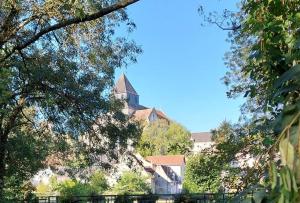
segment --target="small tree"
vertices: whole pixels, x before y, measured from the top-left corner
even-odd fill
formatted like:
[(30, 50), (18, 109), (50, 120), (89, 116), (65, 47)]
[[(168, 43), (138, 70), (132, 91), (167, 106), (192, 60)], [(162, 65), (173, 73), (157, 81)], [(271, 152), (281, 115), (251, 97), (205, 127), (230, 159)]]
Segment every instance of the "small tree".
[(149, 183), (147, 183), (147, 177), (141, 175), (140, 173), (128, 171), (129, 172), (124, 172), (120, 179), (113, 188), (112, 191), (115, 194), (121, 195), (130, 194), (147, 194), (151, 192), (151, 188)]
[(100, 171), (95, 171), (97, 172), (94, 172), (90, 179), (90, 180), (89, 184), (93, 193), (97, 194), (101, 194), (106, 191), (109, 187), (107, 180), (104, 173)]
[(221, 185), (221, 170), (220, 166), (218, 162), (216, 162), (216, 159), (212, 158), (212, 155), (206, 155), (198, 154), (192, 156), (188, 158), (186, 169), (185, 176), (183, 184), (183, 187), (186, 192), (192, 193), (215, 192), (216, 192), (220, 189)]

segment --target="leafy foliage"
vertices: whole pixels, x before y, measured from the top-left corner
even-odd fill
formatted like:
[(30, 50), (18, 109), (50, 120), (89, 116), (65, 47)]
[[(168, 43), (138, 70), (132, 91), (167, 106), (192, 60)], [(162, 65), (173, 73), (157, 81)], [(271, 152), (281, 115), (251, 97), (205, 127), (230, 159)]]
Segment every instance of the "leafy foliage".
[(109, 186), (108, 184), (104, 173), (100, 171), (95, 171), (90, 178), (89, 184), (93, 193), (96, 194), (101, 194), (108, 190)]
[(68, 179), (64, 181), (60, 182), (59, 183), (56, 176), (52, 176), (50, 179), (50, 183), (46, 184), (42, 182), (37, 185), (36, 190), (36, 194), (40, 196), (45, 196), (58, 195), (60, 196), (62, 201), (68, 202), (69, 201), (74, 197), (79, 196), (83, 196), (98, 195), (102, 194), (109, 189), (109, 186), (106, 179), (105, 174), (101, 171), (95, 171), (90, 177), (88, 182), (86, 183), (82, 183), (82, 182), (75, 179)]
[(253, 163), (256, 157), (265, 149), (262, 143), (263, 141), (262, 136), (258, 134), (252, 135), (248, 135), (244, 126), (233, 125), (225, 121), (223, 121), (217, 129), (212, 130), (213, 136), (215, 143), (212, 147), (203, 151), (199, 154), (189, 157), (188, 159), (184, 183), (184, 189), (189, 192), (216, 192), (221, 191), (234, 192), (238, 192), (244, 189), (250, 185), (255, 184), (259, 181), (262, 176), (259, 172), (261, 169), (259, 165), (254, 165)]
[(194, 155), (189, 157), (187, 162), (185, 176), (184, 178), (183, 187), (186, 192), (193, 193), (217, 192), (221, 187), (221, 172), (219, 163), (216, 162), (216, 159), (212, 159), (212, 156), (205, 154), (197, 154), (199, 155)]
[(57, 186), (57, 190), (59, 191), (60, 197), (62, 202), (69, 202), (73, 197), (80, 196), (87, 196), (92, 194), (91, 187), (87, 184), (79, 182), (75, 180), (67, 180), (61, 183)]
[(112, 193), (120, 195), (133, 194), (148, 194), (151, 192), (151, 188), (149, 183), (147, 181), (147, 177), (140, 174), (136, 172), (132, 172), (130, 171), (128, 172), (124, 172), (121, 177), (119, 181), (116, 183), (112, 189)]
[(239, 12), (235, 14), (238, 18), (241, 28), (230, 33), (232, 45), (231, 51), (227, 56), (227, 65), (230, 70), (224, 78), (225, 84), (229, 86), (230, 90), (227, 96), (234, 97), (243, 94), (249, 101), (245, 104), (249, 107), (247, 112), (258, 114), (263, 113), (273, 118), (280, 113), (282, 106), (291, 102), (293, 103), (297, 97), (297, 79), (297, 61), (299, 56), (298, 37), (299, 17), (297, 5), (298, 1), (281, 2), (279, 1), (267, 1), (263, 0), (258, 3), (250, 1), (244, 1)]
[[(35, 173), (42, 168), (45, 167), (45, 160), (48, 155), (52, 153), (60, 152), (61, 150), (60, 146), (64, 144), (64, 140), (59, 139), (53, 136), (48, 128), (43, 123), (38, 126), (30, 125), (29, 124), (17, 130), (12, 134), (8, 137), (7, 148), (8, 153), (6, 159), (7, 168), (7, 172), (4, 181), (6, 186), (5, 191), (5, 195), (8, 199), (15, 198), (26, 198), (26, 193), (31, 192), (26, 189), (33, 190), (33, 187), (27, 187), (31, 184), (30, 180)], [(31, 109), (25, 109), (24, 112), (27, 118), (31, 118), (35, 116), (35, 112)]]
[(138, 144), (137, 150), (142, 156), (161, 155), (168, 155), (187, 154), (190, 150), (192, 143), (190, 140), (190, 133), (184, 127), (177, 123), (173, 122), (169, 123), (165, 120), (158, 120), (149, 124), (143, 129), (142, 135)]
[[(126, 118), (120, 110), (122, 106), (121, 102), (112, 97), (109, 92), (113, 83), (115, 69), (136, 61), (136, 55), (142, 51), (135, 43), (119, 35), (114, 30), (125, 23), (127, 30), (132, 31), (135, 27), (123, 9), (138, 0), (121, 0), (116, 2), (112, 0), (90, 1), (35, 1), (15, 1), (5, 0), (0, 3), (0, 106), (0, 200), (3, 196), (3, 186), (10, 186), (5, 181), (15, 182), (20, 185), (23, 180), (43, 165), (41, 160), (45, 153), (42, 135), (21, 133), (23, 128), (38, 127), (40, 123), (46, 123), (54, 137), (59, 137), (64, 134), (76, 139), (84, 134), (86, 142), (81, 144), (83, 151), (90, 152), (86, 154), (106, 154), (110, 157), (116, 158), (115, 148), (117, 144), (121, 150), (127, 143), (128, 138), (135, 140), (138, 134), (137, 126)], [(29, 159), (16, 159), (23, 167), (15, 167), (13, 171), (17, 176), (12, 177), (7, 161), (13, 161), (12, 157), (20, 152), (24, 153)], [(36, 111), (35, 117), (27, 117), (24, 112), (27, 107)], [(11, 144), (16, 144), (28, 139), (24, 148), (19, 147), (15, 148)], [(24, 164), (28, 161), (34, 164)], [(35, 150), (41, 151), (39, 155)]]
[(213, 129), (212, 132), (212, 140), (216, 143), (223, 143), (229, 140), (234, 138), (235, 134), (235, 129), (233, 125), (229, 122), (227, 121), (223, 121), (219, 126), (217, 129)]
[[(224, 79), (225, 84), (229, 85), (230, 89), (227, 96), (234, 97), (241, 94), (248, 99), (244, 107), (244, 113), (252, 113), (251, 120), (256, 126), (257, 131), (260, 131), (265, 139), (263, 143), (269, 145), (267, 150), (262, 152), (260, 157), (269, 159), (269, 169), (267, 184), (261, 185), (255, 195), (255, 202), (299, 202), (299, 160), (300, 156), (299, 151), (299, 114), (300, 110), (299, 105), (300, 100), (299, 65), (300, 50), (299, 43), (300, 38), (299, 31), (300, 22), (299, 9), (299, 1), (281, 1), (271, 0), (249, 1), (242, 1), (240, 11), (235, 14), (239, 28), (230, 32), (232, 45), (232, 49), (227, 58), (227, 64), (230, 69)], [(278, 160), (276, 153), (277, 149), (280, 153), (280, 161), (275, 161)], [(268, 166), (261, 161), (261, 166), (264, 166), (262, 173)]]

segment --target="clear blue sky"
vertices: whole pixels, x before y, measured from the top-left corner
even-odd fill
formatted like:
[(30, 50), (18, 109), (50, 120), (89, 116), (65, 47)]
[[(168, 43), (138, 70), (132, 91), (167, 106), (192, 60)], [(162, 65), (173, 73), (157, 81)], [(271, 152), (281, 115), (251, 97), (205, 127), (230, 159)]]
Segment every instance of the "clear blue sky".
[(218, 126), (225, 119), (234, 122), (238, 120), (242, 99), (234, 100), (226, 98), (226, 87), (222, 83), (221, 79), (224, 75), (226, 71), (223, 59), (225, 52), (229, 50), (229, 44), (225, 41), (227, 37), (227, 33), (212, 25), (201, 27), (202, 19), (196, 11), (201, 3), (207, 11), (221, 10), (223, 8), (236, 8), (236, 1), (230, 0), (208, 0), (204, 1), (192, 0), (142, 0), (136, 4), (131, 6), (128, 10), (129, 15), (136, 24), (138, 28), (128, 36), (135, 40), (137, 44), (142, 46), (143, 52), (138, 58), (138, 63), (129, 66), (118, 71), (116, 75), (116, 80), (122, 72), (124, 72), (140, 96), (140, 104), (150, 107), (154, 107), (162, 110), (172, 119), (180, 123), (192, 132), (203, 131), (207, 131)]

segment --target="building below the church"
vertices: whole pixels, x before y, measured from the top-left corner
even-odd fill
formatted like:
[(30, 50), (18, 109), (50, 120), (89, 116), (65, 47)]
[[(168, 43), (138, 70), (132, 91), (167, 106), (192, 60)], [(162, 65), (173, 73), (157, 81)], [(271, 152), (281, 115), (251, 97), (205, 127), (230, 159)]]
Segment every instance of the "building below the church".
[(212, 134), (209, 132), (200, 132), (196, 133), (192, 133), (191, 136), (191, 140), (193, 144), (192, 152), (195, 154), (196, 154), (204, 150), (205, 149), (210, 148), (214, 145), (214, 141), (212, 139)]
[(152, 175), (151, 183), (152, 187), (152, 192), (155, 194), (177, 194), (182, 192), (182, 187), (184, 176), (186, 164), (185, 157), (184, 155), (161, 155), (157, 156), (150, 156), (146, 157), (146, 161), (152, 165), (148, 168), (148, 172)]

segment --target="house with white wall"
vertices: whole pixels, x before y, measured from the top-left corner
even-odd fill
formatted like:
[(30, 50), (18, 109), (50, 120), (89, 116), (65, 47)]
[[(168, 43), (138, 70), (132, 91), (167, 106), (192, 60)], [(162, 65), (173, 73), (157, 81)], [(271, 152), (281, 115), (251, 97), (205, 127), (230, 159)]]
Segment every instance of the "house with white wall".
[(146, 161), (150, 163), (151, 165), (152, 166), (145, 169), (149, 171), (148, 172), (152, 174), (152, 192), (156, 194), (176, 194), (181, 193), (182, 189), (182, 185), (184, 176), (186, 163), (184, 155), (166, 155), (164, 156), (150, 156), (146, 157)]
[(213, 146), (214, 142), (212, 139), (212, 133), (208, 132), (198, 132), (196, 133), (192, 133), (191, 136), (191, 141), (193, 142), (193, 146), (192, 151), (194, 154), (198, 153), (204, 150), (204, 149), (211, 148)]

